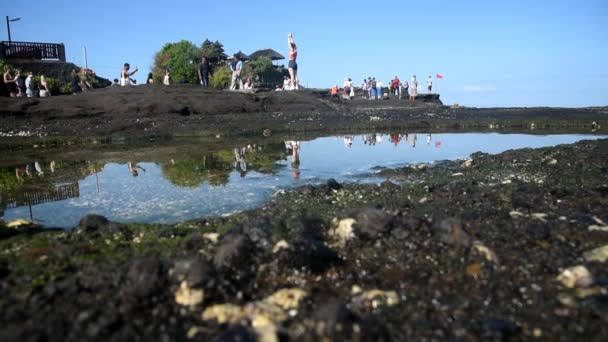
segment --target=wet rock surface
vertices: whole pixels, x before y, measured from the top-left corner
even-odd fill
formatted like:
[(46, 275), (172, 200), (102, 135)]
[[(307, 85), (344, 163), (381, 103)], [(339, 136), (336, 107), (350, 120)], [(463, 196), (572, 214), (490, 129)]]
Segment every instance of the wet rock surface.
[(421, 169), (408, 168), (380, 171), (392, 181), (375, 184), (326, 184), (278, 193), (265, 207), (222, 218), (206, 218), (168, 226), (112, 223), (101, 217), (87, 216), (74, 231), (33, 231), (17, 228), (0, 241), (0, 340), (218, 340), (438, 340), (526, 340), (536, 338), (552, 340), (606, 340), (608, 336), (608, 269), (606, 265), (608, 202), (608, 139), (540, 149), (511, 150), (498, 155), (474, 154), (470, 161), (447, 162)]

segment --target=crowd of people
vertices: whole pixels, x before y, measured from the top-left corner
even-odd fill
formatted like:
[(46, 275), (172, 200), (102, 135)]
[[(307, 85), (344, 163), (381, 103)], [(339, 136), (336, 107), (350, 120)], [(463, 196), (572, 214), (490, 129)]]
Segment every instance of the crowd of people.
[(45, 75), (40, 75), (38, 82), (37, 83), (32, 72), (22, 74), (21, 70), (18, 70), (13, 74), (9, 65), (5, 65), (4, 69), (3, 78), (4, 84), (6, 85), (8, 93), (10, 97), (46, 97), (51, 95)]
[[(400, 99), (407, 98), (411, 101), (415, 101), (418, 94), (418, 82), (415, 74), (413, 75), (411, 80), (402, 82), (397, 75), (387, 83), (386, 88), (381, 80), (371, 76), (363, 80), (360, 89), (362, 90), (361, 97), (365, 99), (375, 100), (385, 98), (390, 96), (394, 96)], [(354, 86), (351, 79), (347, 77), (344, 82), (342, 89), (340, 89), (337, 84), (331, 88), (330, 93), (331, 97), (339, 97), (341, 91), (342, 92), (342, 97), (352, 99), (355, 97)], [(427, 94), (432, 94), (433, 81), (432, 76), (429, 75), (427, 81)]]

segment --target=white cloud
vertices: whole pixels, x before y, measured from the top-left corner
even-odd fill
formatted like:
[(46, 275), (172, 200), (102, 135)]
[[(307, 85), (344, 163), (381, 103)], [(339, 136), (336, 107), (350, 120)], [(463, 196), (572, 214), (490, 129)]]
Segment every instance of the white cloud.
[(471, 85), (467, 85), (462, 89), (466, 92), (476, 93), (487, 92), (494, 92), (496, 91), (496, 87), (492, 86), (487, 86)]

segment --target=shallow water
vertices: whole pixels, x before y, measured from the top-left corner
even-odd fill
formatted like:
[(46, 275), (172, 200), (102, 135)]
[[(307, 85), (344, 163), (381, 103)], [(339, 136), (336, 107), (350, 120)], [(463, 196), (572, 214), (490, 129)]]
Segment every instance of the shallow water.
[(414, 163), (465, 158), (475, 151), (498, 153), (510, 149), (529, 147), (533, 148), (607, 137), (595, 135), (549, 135), (458, 133), (433, 134), (412, 133), (406, 134), (376, 134), (323, 137), (308, 141), (254, 142), (217, 149), (211, 152), (195, 152), (205, 150), (196, 143), (192, 143), (196, 148), (187, 152), (170, 146), (153, 150), (133, 152), (122, 146), (114, 151), (108, 147), (94, 160), (61, 160), (56, 156), (29, 154), (30, 162), (0, 169), (0, 206), (6, 222), (20, 218), (34, 220), (47, 226), (70, 228), (76, 225), (80, 218), (88, 213), (97, 213), (121, 222), (171, 223), (212, 215), (223, 215), (259, 206), (279, 190), (305, 184), (318, 184), (330, 178), (352, 182), (378, 182), (383, 180), (374, 176), (375, 167), (398, 167)]

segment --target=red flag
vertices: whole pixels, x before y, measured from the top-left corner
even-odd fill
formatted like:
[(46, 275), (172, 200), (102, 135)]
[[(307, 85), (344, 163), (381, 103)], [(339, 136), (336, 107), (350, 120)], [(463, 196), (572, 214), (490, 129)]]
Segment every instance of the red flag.
[(443, 77), (443, 75), (438, 73), (436, 75), (437, 80), (438, 79), (442, 79)]

